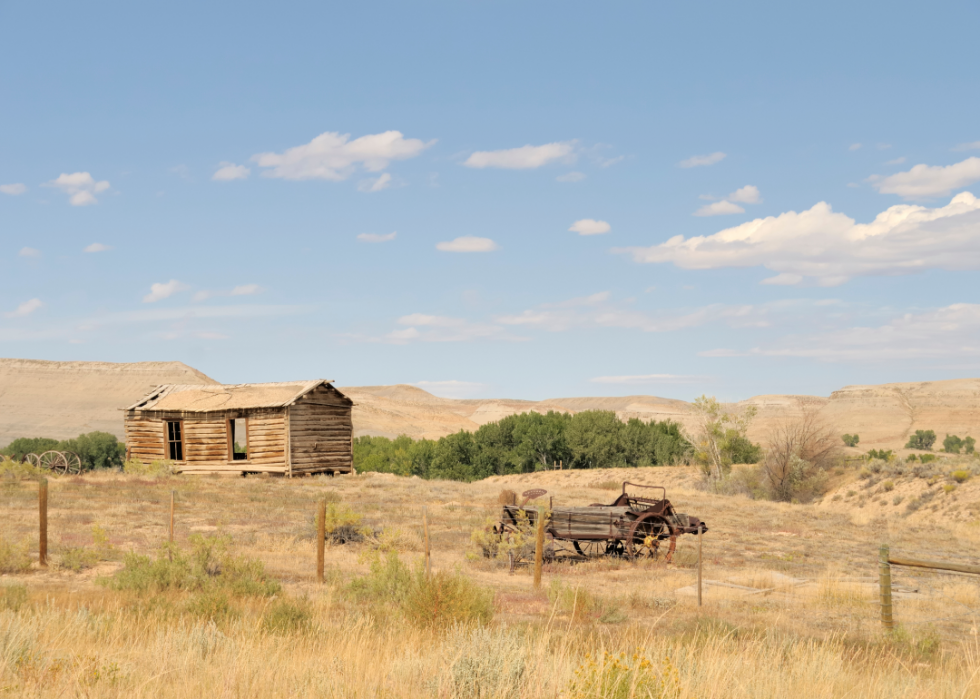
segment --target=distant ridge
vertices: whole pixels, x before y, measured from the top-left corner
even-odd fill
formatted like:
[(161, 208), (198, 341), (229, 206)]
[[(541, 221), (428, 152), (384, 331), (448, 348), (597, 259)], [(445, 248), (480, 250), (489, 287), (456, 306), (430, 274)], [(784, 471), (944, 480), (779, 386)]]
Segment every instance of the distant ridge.
[(219, 382), (180, 362), (155, 362), (121, 363), (73, 361), (69, 362), (0, 358), (0, 445), (5, 445), (15, 438), (40, 436), (61, 439), (96, 430), (105, 431), (123, 438), (123, 423), (120, 409), (133, 403), (156, 385), (167, 383), (186, 383), (213, 384)]

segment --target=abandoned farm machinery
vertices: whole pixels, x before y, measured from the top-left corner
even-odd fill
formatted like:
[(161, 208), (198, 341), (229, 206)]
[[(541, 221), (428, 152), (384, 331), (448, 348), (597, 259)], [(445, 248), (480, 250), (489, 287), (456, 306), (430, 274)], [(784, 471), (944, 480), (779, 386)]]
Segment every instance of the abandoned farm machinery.
[[(544, 513), (544, 529), (548, 542), (545, 548), (545, 557), (554, 559), (560, 556), (583, 559), (601, 556), (614, 556), (637, 560), (656, 560), (669, 563), (675, 550), (678, 535), (708, 532), (707, 526), (697, 517), (676, 512), (667, 497), (665, 487), (624, 482), (621, 494), (610, 505), (594, 504), (584, 507), (564, 507), (542, 508), (527, 504), (547, 494), (541, 489), (524, 492), (522, 504), (503, 504), (501, 520), (492, 531), (502, 542), (525, 536), (536, 528), (539, 511)], [(660, 498), (637, 495), (628, 491), (628, 487), (659, 491)]]

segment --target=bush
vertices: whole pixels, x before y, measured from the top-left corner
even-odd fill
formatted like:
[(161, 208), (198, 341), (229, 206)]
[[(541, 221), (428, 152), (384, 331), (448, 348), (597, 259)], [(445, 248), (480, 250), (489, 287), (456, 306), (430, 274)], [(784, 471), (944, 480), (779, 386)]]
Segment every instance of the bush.
[(890, 480), (883, 482), (882, 487), (885, 492), (889, 492), (893, 490), (895, 486), (894, 487), (894, 483)]
[(681, 696), (680, 675), (668, 656), (664, 657), (658, 667), (642, 653), (635, 653), (631, 657), (621, 652), (618, 656), (605, 652), (600, 656), (587, 655), (583, 663), (575, 671), (568, 695), (578, 697), (602, 697), (606, 699), (628, 699), (634, 697), (651, 697), (659, 699), (674, 699)]
[(786, 422), (771, 429), (767, 439), (768, 445), (762, 467), (763, 481), (771, 499), (785, 501), (809, 501), (824, 491), (827, 479), (827, 472), (839, 457), (839, 444), (832, 431), (819, 419), (816, 404), (801, 399), (799, 406), (801, 413), (798, 419)]
[(855, 434), (844, 434), (841, 438), (846, 447), (856, 447), (860, 440), (859, 435)]
[(14, 461), (22, 462), (27, 454), (38, 454), (55, 449), (58, 445), (59, 441), (55, 439), (40, 437), (34, 438), (19, 438), (12, 441), (3, 449), (0, 452)]
[(972, 471), (966, 470), (955, 470), (949, 475), (958, 483), (963, 483), (970, 479), (973, 475)]
[(933, 454), (919, 454), (919, 459), (922, 464), (927, 464), (934, 461), (939, 457)]
[(526, 648), (519, 634), (512, 629), (492, 629), (484, 626), (470, 627), (454, 627), (445, 640), (445, 657), (456, 657), (448, 671), (452, 697), (460, 699), (522, 696), (527, 681), (525, 656)]
[(174, 590), (205, 591), (212, 590), (224, 590), (235, 595), (256, 596), (270, 596), (279, 592), (282, 585), (267, 575), (261, 561), (234, 555), (229, 549), (232, 539), (227, 536), (203, 536), (198, 534), (191, 537), (191, 550), (188, 556), (175, 545), (165, 544), (158, 553), (156, 560), (133, 553), (126, 554), (123, 568), (104, 583), (114, 590), (134, 590), (141, 593)]
[(32, 562), (29, 551), (29, 545), (26, 539), (19, 544), (9, 541), (0, 533), (0, 573), (21, 573), (29, 570)]
[(262, 619), (262, 628), (269, 633), (283, 635), (307, 630), (312, 625), (312, 616), (309, 603), (305, 600), (292, 600), (285, 597), (274, 601), (267, 609)]
[(975, 452), (975, 446), (976, 440), (969, 436), (963, 439), (955, 435), (949, 435), (947, 434), (943, 442), (943, 451), (947, 453), (960, 454), (963, 449), (965, 453), (970, 454)]
[(0, 460), (0, 477), (16, 480), (34, 480), (51, 475), (48, 471), (33, 466), (27, 463), (18, 462), (5, 457), (4, 459)]
[(908, 441), (904, 448), (928, 451), (932, 449), (937, 437), (933, 430), (916, 430), (914, 434), (910, 436)]
[(879, 460), (887, 462), (893, 460), (894, 455), (892, 450), (878, 450), (872, 449), (867, 452), (865, 456), (866, 460)]
[(123, 472), (130, 475), (151, 476), (167, 476), (176, 473), (175, 462), (167, 460), (155, 460), (147, 464), (138, 459), (131, 459), (124, 462), (123, 467)]

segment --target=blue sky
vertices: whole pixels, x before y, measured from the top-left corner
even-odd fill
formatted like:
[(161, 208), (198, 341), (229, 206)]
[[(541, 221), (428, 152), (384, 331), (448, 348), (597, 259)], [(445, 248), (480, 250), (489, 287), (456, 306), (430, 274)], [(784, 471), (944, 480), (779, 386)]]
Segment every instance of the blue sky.
[(328, 377), (343, 385), (413, 383), (443, 396), (529, 398), (646, 393), (688, 399), (703, 393), (734, 400), (762, 393), (827, 393), (846, 384), (975, 377), (980, 367), (980, 117), (975, 31), (980, 17), (977, 3), (785, 3), (539, 2), (194, 4), (0, 3), (0, 356), (64, 360), (181, 360), (226, 383)]

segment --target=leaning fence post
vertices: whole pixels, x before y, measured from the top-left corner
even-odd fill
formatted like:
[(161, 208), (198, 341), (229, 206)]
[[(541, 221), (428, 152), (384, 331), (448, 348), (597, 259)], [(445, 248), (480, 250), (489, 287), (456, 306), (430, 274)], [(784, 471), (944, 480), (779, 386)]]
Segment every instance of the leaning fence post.
[(544, 539), (544, 507), (537, 507), (537, 522), (535, 550), (534, 573), (534, 581), (533, 585), (535, 590), (540, 589), (541, 585), (543, 557)]
[(895, 627), (892, 615), (891, 576), (889, 558), (889, 547), (883, 544), (880, 548), (879, 555), (879, 572), (880, 592), (881, 620), (883, 627), (887, 630), (891, 630)]
[(431, 574), (431, 564), (430, 543), (429, 530), (427, 518), (427, 507), (423, 506), (423, 522), (424, 544), (424, 569), (427, 579)]
[(697, 603), (699, 607), (702, 606), (702, 535), (703, 525), (699, 524), (697, 533), (698, 549), (697, 585)]
[(48, 567), (47, 558), (47, 528), (48, 482), (46, 478), (40, 478), (39, 483), (38, 501), (39, 507), (39, 567)]
[(316, 579), (318, 584), (322, 584), (324, 580), (325, 535), (326, 499), (322, 499), (319, 504), (317, 519), (317, 570)]

